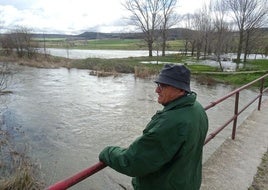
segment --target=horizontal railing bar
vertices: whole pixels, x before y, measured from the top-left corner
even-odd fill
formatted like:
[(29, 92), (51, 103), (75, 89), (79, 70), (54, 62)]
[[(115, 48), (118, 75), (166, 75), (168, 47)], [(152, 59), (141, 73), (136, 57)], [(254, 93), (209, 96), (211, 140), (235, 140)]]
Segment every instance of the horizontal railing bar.
[(251, 101), (244, 107), (239, 111), (237, 115), (239, 115), (244, 111), (252, 104), (261, 96), (259, 95)]
[(247, 108), (257, 100), (260, 96), (259, 94), (256, 98), (255, 98), (248, 104), (235, 115), (233, 115), (233, 117), (220, 127), (208, 135), (208, 136), (205, 141), (204, 145), (206, 144), (216, 136), (221, 131), (225, 128), (236, 118)]
[(211, 102), (210, 104), (203, 108), (206, 110), (211, 109), (209, 108), (213, 107), (218, 104), (232, 96), (238, 92), (239, 92), (245, 89), (255, 83), (263, 79), (264, 78), (268, 77), (268, 74), (265, 75), (247, 84), (242, 86), (243, 87), (238, 88), (226, 95), (220, 98), (215, 101)]
[(98, 163), (82, 171), (81, 171), (74, 175), (70, 177), (58, 182), (53, 185), (49, 186), (46, 190), (64, 190), (78, 183), (88, 177), (96, 173), (106, 167), (106, 165), (102, 162), (98, 162)]
[(231, 123), (237, 116), (235, 115), (229, 119), (225, 124), (218, 128), (216, 130), (209, 134), (204, 143), (204, 145), (206, 144), (211, 140), (221, 131)]

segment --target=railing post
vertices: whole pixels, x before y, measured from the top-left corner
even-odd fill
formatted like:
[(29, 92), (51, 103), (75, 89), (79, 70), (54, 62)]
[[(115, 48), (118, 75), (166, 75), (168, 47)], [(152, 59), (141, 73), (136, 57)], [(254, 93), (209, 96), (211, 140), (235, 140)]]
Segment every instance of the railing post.
[(260, 93), (258, 105), (258, 109), (260, 112), (261, 106), (262, 97), (264, 84), (264, 79), (265, 78), (261, 79), (260, 84), (261, 82), (260, 87)]
[(239, 92), (236, 93), (235, 101), (234, 116), (233, 126), (232, 133), (232, 138), (234, 141), (236, 132), (237, 120), (238, 112), (239, 98)]

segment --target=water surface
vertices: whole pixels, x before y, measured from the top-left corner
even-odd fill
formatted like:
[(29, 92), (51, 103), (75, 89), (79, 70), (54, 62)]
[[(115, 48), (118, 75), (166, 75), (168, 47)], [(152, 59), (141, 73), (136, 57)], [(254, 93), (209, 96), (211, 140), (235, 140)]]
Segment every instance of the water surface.
[[(100, 78), (90, 75), (88, 70), (69, 69), (64, 68), (54, 69), (41, 69), (17, 66), (10, 89), (14, 93), (6, 97), (7, 106), (4, 115), (5, 124), (9, 127), (17, 127), (24, 132), (24, 140), (29, 146), (29, 152), (40, 164), (44, 179), (48, 185), (71, 175), (98, 162), (98, 154), (104, 147), (109, 145), (128, 146), (134, 139), (140, 135), (152, 116), (158, 110), (163, 108), (157, 102), (157, 95), (154, 91), (155, 87), (153, 80), (137, 79), (131, 74), (123, 74), (118, 77), (108, 77)], [(106, 167), (105, 169), (77, 185), (73, 189), (85, 190), (92, 189), (121, 189), (119, 184), (131, 189), (130, 178), (120, 174)], [(233, 87), (225, 85), (208, 86), (199, 84), (192, 80), (192, 90), (198, 94), (198, 99), (204, 106), (234, 89)], [(227, 120), (233, 112), (234, 98), (208, 111), (210, 126), (210, 132)], [(208, 158), (215, 149), (227, 138), (231, 136), (231, 127), (225, 130), (211, 142), (205, 146), (204, 161)], [(253, 91), (247, 90), (240, 94), (242, 104), (257, 94)], [(252, 107), (240, 118), (239, 123), (256, 107)]]

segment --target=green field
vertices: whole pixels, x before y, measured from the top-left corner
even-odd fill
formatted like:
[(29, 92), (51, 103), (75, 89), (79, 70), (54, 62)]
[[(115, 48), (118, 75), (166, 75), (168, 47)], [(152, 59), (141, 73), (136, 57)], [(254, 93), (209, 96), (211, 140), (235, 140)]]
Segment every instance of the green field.
[(77, 47), (88, 49), (105, 49), (124, 50), (137, 50), (146, 49), (146, 47), (144, 41), (136, 39), (96, 39), (92, 40), (88, 40), (86, 43), (82, 44), (77, 44)]
[[(94, 49), (105, 50), (103, 49), (112, 50), (146, 50), (148, 49), (146, 44), (144, 40), (140, 39), (121, 39), (117, 38), (111, 39), (103, 39), (81, 40), (72, 40), (64, 38), (46, 38), (44, 43), (44, 39), (40, 38), (35, 38), (34, 41), (39, 42), (39, 45), (43, 47), (45, 42), (46, 47), (58, 48), (62, 48), (83, 49)], [(178, 50), (183, 48), (183, 40), (174, 40), (172, 41), (168, 41), (167, 44), (167, 50)]]

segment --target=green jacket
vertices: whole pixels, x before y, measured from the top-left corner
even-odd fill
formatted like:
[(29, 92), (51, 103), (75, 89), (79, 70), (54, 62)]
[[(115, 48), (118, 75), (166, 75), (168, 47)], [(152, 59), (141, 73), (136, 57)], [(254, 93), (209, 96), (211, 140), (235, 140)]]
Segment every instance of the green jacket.
[(170, 103), (164, 107), (162, 111), (158, 111), (152, 118), (144, 130), (143, 135), (137, 138), (128, 148), (124, 148), (113, 146), (106, 147), (99, 155), (99, 159), (115, 170), (119, 172), (133, 177), (132, 183), (135, 190), (199, 190), (201, 183), (202, 161), (202, 152), (204, 142), (208, 128), (208, 121), (207, 116), (203, 108), (196, 100), (196, 94), (193, 92)]

